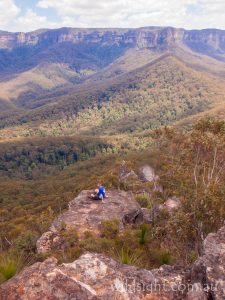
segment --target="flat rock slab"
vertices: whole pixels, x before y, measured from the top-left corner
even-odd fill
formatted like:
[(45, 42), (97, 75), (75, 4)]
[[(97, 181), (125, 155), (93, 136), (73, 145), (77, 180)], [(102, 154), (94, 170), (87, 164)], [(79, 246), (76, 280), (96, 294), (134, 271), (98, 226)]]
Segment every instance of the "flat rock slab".
[(53, 223), (50, 230), (54, 231), (59, 229), (62, 223), (69, 227), (76, 228), (79, 235), (86, 231), (93, 231), (95, 232), (99, 230), (102, 221), (116, 218), (120, 220), (121, 222), (120, 226), (122, 227), (123, 223), (122, 221), (125, 215), (129, 214), (135, 211), (141, 211), (141, 207), (136, 201), (131, 193), (123, 191), (110, 191), (107, 193), (107, 197), (104, 202), (90, 199), (91, 191), (83, 191), (73, 200), (69, 204), (69, 209), (64, 213), (57, 218)]
[[(69, 209), (54, 220), (49, 232), (43, 234), (37, 243), (37, 249), (39, 253), (44, 253), (51, 250), (51, 244), (54, 249), (54, 244), (60, 245), (55, 233), (60, 232), (62, 226), (68, 229), (72, 228), (76, 229), (78, 236), (81, 237), (88, 231), (98, 234), (101, 228), (102, 221), (114, 219), (118, 219), (120, 223), (120, 229), (122, 229), (128, 224), (137, 226), (143, 222), (143, 213), (141, 208), (134, 198), (133, 194), (129, 192), (114, 190), (112, 190), (107, 193), (107, 197), (104, 201), (92, 200), (90, 196), (92, 192), (87, 190), (81, 192), (75, 199), (69, 202)], [(57, 238), (57, 244), (55, 241)]]

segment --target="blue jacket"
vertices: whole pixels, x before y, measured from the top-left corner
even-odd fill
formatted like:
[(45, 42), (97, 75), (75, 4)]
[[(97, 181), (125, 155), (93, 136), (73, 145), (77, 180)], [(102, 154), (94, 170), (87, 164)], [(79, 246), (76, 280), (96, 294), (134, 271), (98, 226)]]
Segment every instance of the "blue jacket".
[(98, 194), (98, 198), (101, 199), (105, 198), (106, 191), (104, 186), (100, 186)]

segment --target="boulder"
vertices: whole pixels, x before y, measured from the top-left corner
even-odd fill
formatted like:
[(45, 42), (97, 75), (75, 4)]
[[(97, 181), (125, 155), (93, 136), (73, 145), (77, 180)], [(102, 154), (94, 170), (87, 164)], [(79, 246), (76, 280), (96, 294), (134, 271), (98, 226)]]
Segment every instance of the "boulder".
[(47, 231), (49, 232), (45, 232), (38, 240), (36, 246), (38, 250), (38, 253), (45, 253), (49, 252), (53, 250), (63, 250), (64, 247), (62, 239), (57, 231)]
[(208, 235), (204, 241), (203, 246), (203, 254), (194, 264), (191, 275), (193, 282), (200, 282), (204, 287), (204, 289), (208, 290), (208, 297), (211, 299), (220, 300), (225, 299), (225, 225), (216, 233), (212, 233)]
[(143, 213), (142, 209), (137, 210), (137, 209), (134, 210), (124, 215), (122, 219), (123, 225), (130, 225), (134, 227), (135, 227), (142, 224), (144, 221)]
[(105, 202), (93, 200), (90, 197), (92, 191), (82, 191), (75, 199), (69, 202), (69, 209), (55, 219), (51, 227), (49, 232), (43, 234), (37, 242), (37, 249), (38, 253), (48, 252), (52, 246), (56, 248), (52, 240), (55, 241), (53, 237), (59, 236), (59, 233), (63, 225), (66, 229), (74, 228), (76, 231), (79, 237), (82, 237), (86, 231), (89, 231), (99, 235), (102, 221), (117, 218), (120, 222), (120, 228), (121, 230), (127, 225), (137, 226), (143, 222), (143, 214), (140, 206), (134, 198), (132, 193), (123, 191), (112, 190), (107, 192), (108, 199), (107, 197), (104, 201)]
[(179, 208), (181, 206), (181, 202), (180, 199), (174, 196), (174, 197), (168, 199), (164, 204), (159, 206), (160, 210), (165, 210), (169, 213), (171, 213), (175, 210)]
[(137, 180), (138, 178), (137, 174), (129, 167), (125, 161), (123, 161), (120, 167), (119, 173), (119, 177), (120, 181), (125, 181), (129, 179), (132, 179)]
[(148, 165), (143, 166), (140, 170), (140, 174), (139, 176), (142, 181), (147, 182), (157, 182), (159, 180), (159, 176), (157, 175), (156, 174), (154, 169)]
[(87, 253), (72, 263), (57, 265), (57, 260), (52, 257), (41, 263), (37, 263), (27, 268), (18, 275), (2, 285), (0, 288), (0, 300), (26, 300), (30, 299), (35, 300), (46, 300), (50, 299), (59, 300), (95, 300), (99, 299), (104, 300), (138, 300), (163, 299), (172, 300), (184, 299), (184, 293), (177, 291), (177, 287), (184, 281), (185, 275), (174, 268), (169, 266), (151, 271), (121, 264), (112, 259), (99, 254)]

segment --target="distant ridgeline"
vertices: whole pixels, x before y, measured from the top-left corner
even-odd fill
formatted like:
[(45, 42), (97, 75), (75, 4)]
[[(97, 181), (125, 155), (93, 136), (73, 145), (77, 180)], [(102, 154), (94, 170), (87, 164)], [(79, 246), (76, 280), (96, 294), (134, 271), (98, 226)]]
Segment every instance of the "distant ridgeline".
[[(18, 33), (0, 32), (0, 127), (3, 128), (33, 122), (37, 124), (44, 120), (55, 120), (62, 119), (64, 115), (76, 117), (80, 112), (86, 118), (89, 114), (97, 116), (91, 122), (98, 120), (102, 124), (100, 130), (112, 127), (118, 123), (119, 131), (134, 131), (137, 127), (141, 129), (153, 128), (170, 123), (190, 115), (194, 115), (215, 107), (219, 102), (224, 101), (225, 55), (225, 31), (213, 29), (201, 30), (187, 30), (168, 27), (149, 27), (137, 29), (82, 29), (64, 28), (52, 30), (43, 30), (27, 33)], [(141, 118), (144, 120), (144, 126), (131, 126)]]

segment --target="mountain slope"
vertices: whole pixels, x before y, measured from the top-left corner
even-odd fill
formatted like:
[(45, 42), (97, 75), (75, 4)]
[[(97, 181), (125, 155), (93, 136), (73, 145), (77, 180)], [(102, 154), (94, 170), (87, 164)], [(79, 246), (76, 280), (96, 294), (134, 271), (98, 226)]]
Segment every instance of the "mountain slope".
[(67, 94), (69, 89), (86, 80), (102, 80), (106, 78), (123, 74), (147, 63), (164, 53), (169, 52), (178, 56), (186, 62), (190, 62), (197, 67), (205, 68), (213, 72), (220, 73), (224, 76), (225, 48), (225, 31), (212, 29), (204, 30), (191, 30), (157, 27), (148, 27), (137, 29), (80, 29), (64, 28), (52, 30), (41, 30), (29, 33), (16, 33), (0, 32), (0, 99), (16, 100), (16, 104), (23, 106), (37, 98), (45, 99), (44, 104), (48, 99), (58, 95)]
[(154, 128), (180, 120), (192, 115), (196, 117), (199, 113), (214, 110), (219, 106), (223, 107), (225, 99), (225, 79), (216, 76), (193, 68), (176, 57), (169, 54), (165, 54), (150, 63), (142, 67), (128, 73), (120, 75), (116, 77), (102, 81), (92, 82), (87, 82), (68, 95), (60, 97), (53, 98), (52, 102), (36, 108), (31, 108), (26, 111), (21, 111), (14, 114), (2, 115), (1, 122), (1, 126), (5, 127), (7, 123), (14, 127), (10, 129), (1, 130), (1, 138), (19, 137), (24, 136), (41, 135), (62, 135), (67, 134), (72, 135), (80, 133), (85, 134), (113, 134), (140, 131)]

